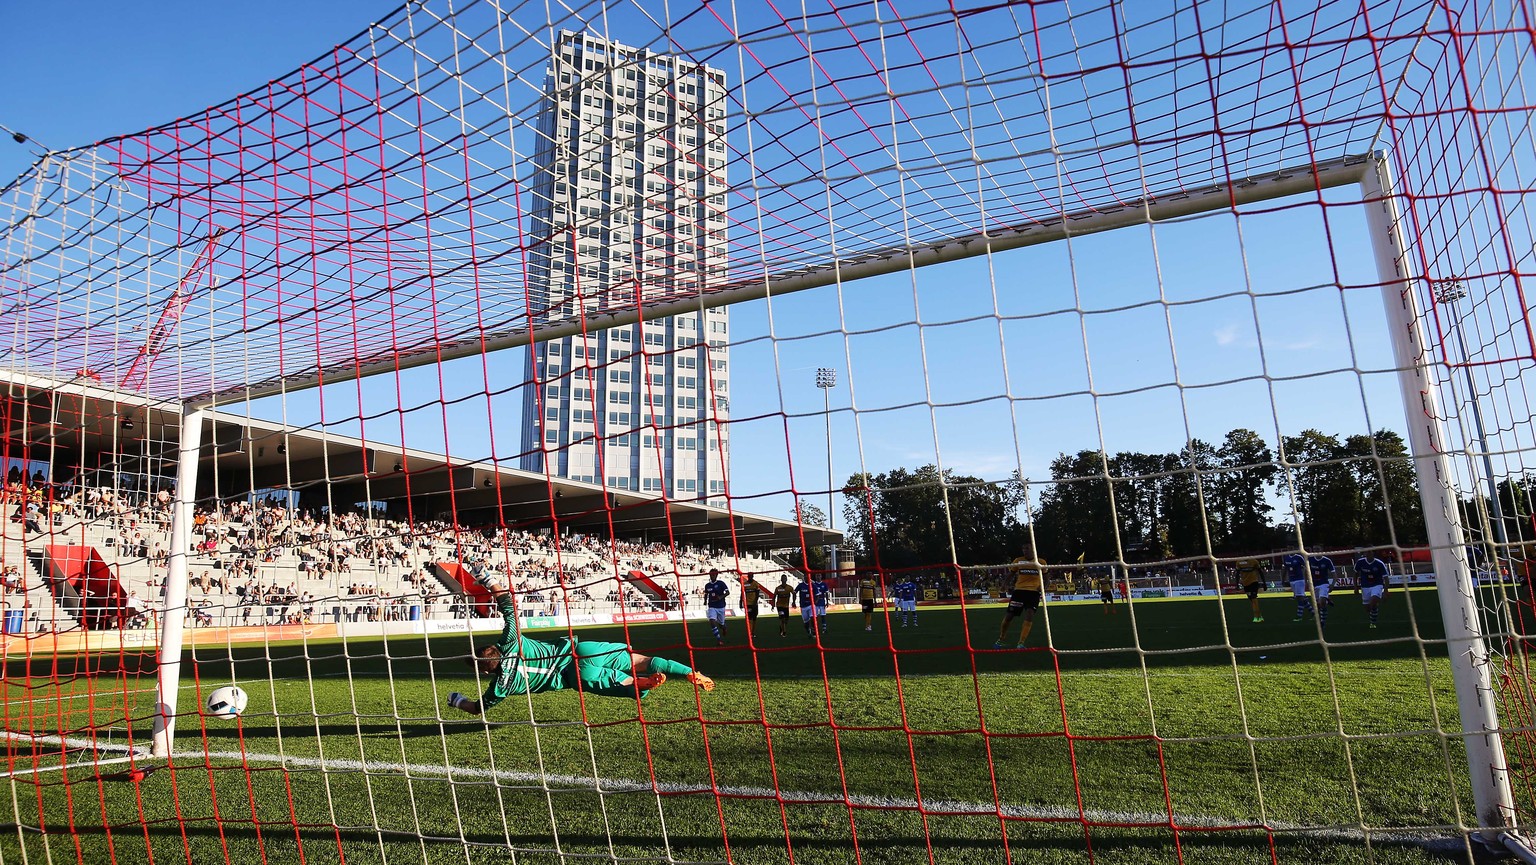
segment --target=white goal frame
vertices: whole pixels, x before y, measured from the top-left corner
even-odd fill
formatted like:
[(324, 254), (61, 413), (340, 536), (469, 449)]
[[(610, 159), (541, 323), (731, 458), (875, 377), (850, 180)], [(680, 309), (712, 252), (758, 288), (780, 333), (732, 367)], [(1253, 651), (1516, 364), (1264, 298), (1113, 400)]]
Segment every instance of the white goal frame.
[[(1354, 184), (1361, 191), (1386, 314), (1401, 395), (1408, 418), (1408, 438), (1426, 520), (1476, 810), (1477, 825), (1469, 828), (1485, 843), (1504, 846), (1528, 862), (1536, 862), (1531, 846), (1516, 831), (1517, 820), (1489, 665), (1492, 657), (1480, 625), (1450, 456), (1445, 449), (1444, 416), (1416, 292), (1391, 165), (1385, 153), (1377, 152), (1202, 188), (1152, 196), (1115, 208), (1075, 214), (1002, 232), (970, 235), (920, 247), (892, 249), (677, 302), (590, 316), (583, 325), (588, 331), (630, 324), (638, 320), (742, 302), (1130, 226), (1147, 224), (1231, 209), (1243, 205)], [(187, 585), (187, 565), (204, 415), (221, 397), (211, 393), (183, 404), (165, 603), (160, 636), (157, 706), (153, 736), (152, 756), (169, 759), (174, 749)], [(327, 384), (562, 337), (576, 326), (562, 323), (440, 352), (401, 358), (387, 363), (324, 371)], [(238, 392), (241, 401), (318, 386), (318, 376)]]

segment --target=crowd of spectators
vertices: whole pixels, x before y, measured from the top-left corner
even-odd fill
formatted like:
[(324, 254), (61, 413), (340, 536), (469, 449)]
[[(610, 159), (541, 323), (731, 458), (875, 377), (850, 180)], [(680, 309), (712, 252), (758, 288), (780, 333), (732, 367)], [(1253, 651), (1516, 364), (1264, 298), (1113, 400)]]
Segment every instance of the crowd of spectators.
[[(440, 520), (408, 522), (362, 511), (321, 512), (292, 506), (276, 498), (208, 503), (195, 508), (191, 529), (188, 620), (192, 625), (306, 623), (323, 614), (349, 621), (391, 621), (423, 616), (495, 615), (494, 611), (465, 602), (461, 594), (435, 577), (429, 563), (455, 560), (492, 573), (516, 594), (525, 615), (611, 610), (620, 603), (630, 610), (674, 606), (679, 590), (714, 567), (733, 561), (717, 550), (611, 539), (577, 533), (560, 534), (500, 527), (478, 529)], [(25, 535), (79, 536), (83, 524), (97, 527), (107, 560), (123, 574), (148, 565), (147, 589), (164, 599), (163, 570), (169, 560), (173, 488), (130, 493), (108, 488), (49, 484), (39, 472), (29, 479), (14, 466), (6, 478), (4, 503), (14, 505), (12, 521), (25, 524)], [(672, 600), (654, 599), (618, 578), (638, 571), (665, 589)], [(768, 559), (758, 559), (756, 570), (774, 570)], [(6, 573), (21, 582), (20, 568)]]

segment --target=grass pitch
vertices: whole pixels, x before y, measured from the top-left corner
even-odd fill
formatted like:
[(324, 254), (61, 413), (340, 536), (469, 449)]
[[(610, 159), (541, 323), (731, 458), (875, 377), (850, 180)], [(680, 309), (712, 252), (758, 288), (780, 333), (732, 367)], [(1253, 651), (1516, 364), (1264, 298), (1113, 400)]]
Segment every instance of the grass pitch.
[(694, 664), (720, 682), (710, 695), (673, 681), (643, 701), (551, 694), (509, 699), (482, 721), (442, 707), (449, 690), (476, 691), (461, 636), (200, 649), (183, 674), (182, 710), (200, 706), (202, 693), (234, 680), (250, 692), (251, 704), (238, 724), (184, 714), (173, 763), (136, 780), (119, 764), (58, 770), (67, 735), (71, 761), (89, 757), (78, 741), (92, 735), (100, 758), (122, 757), (125, 743), (148, 741), (153, 677), (109, 669), (78, 676), (80, 659), (10, 661), (5, 669), (9, 770), (50, 769), (9, 778), (13, 819), (0, 838), (0, 862), (467, 862), (700, 861), (838, 863), (1444, 862), (1464, 848), (1456, 830), (1471, 804), (1451, 682), (1433, 593), (1389, 594), (1379, 630), (1368, 630), (1356, 596), (1340, 593), (1322, 643), (1315, 622), (1295, 623), (1289, 596), (1265, 597), (1265, 624), (1251, 624), (1246, 598), (1137, 602), (1108, 617), (1097, 603), (1054, 605), (1039, 616), (1027, 651), (992, 651), (1002, 605), (923, 611), (916, 629), (880, 614), (868, 633), (858, 613), (835, 614), (820, 645), (806, 638), (795, 616), (782, 640), (774, 616), (760, 618), (751, 650), (740, 619), (730, 621), (729, 645), (717, 649), (704, 622), (581, 630), (582, 638), (628, 640), (639, 650)]

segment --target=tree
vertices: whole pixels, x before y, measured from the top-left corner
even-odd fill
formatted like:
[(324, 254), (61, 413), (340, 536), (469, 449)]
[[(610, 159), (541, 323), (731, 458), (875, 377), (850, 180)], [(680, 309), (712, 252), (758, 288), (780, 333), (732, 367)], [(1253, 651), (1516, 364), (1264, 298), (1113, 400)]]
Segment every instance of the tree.
[(1417, 546), (1428, 543), (1415, 471), (1405, 442), (1397, 432), (1381, 430), (1373, 434), (1351, 436), (1344, 442), (1344, 452), (1353, 460), (1349, 463), (1361, 492), (1361, 546), (1395, 542), (1402, 546)]
[(1179, 455), (1172, 455), (1164, 461), (1169, 473), (1162, 481), (1162, 509), (1166, 526), (1165, 540), (1158, 552), (1166, 557), (1208, 554), (1224, 539), (1224, 524), (1219, 509), (1212, 507), (1215, 487), (1213, 475), (1219, 463), (1217, 451), (1208, 442), (1192, 438)]
[[(788, 552), (788, 561), (807, 571), (825, 570), (830, 567), (826, 547), (819, 545), (815, 545), (807, 548), (795, 548)], [(814, 504), (802, 499), (796, 502), (791, 515), (800, 525), (824, 527), (828, 525), (827, 515)]]
[(1343, 548), (1361, 545), (1366, 536), (1364, 498), (1352, 456), (1337, 437), (1309, 428), (1296, 437), (1282, 437), (1282, 453), (1290, 475), (1294, 507), (1298, 515), (1303, 541), (1309, 549)]
[[(1163, 510), (1165, 503), (1164, 490), (1169, 459), (1167, 455), (1128, 452), (1117, 454), (1109, 460), (1109, 471), (1112, 477), (1113, 507), (1120, 545), (1128, 558), (1137, 559), (1162, 558), (1167, 526)], [(1106, 557), (1115, 558), (1115, 551), (1112, 538)]]
[[(1111, 560), (1117, 558), (1114, 512), (1111, 508), (1110, 488), (1104, 455), (1101, 451), (1083, 450), (1074, 455), (1060, 454), (1051, 464), (1051, 483), (1040, 495), (1040, 505), (1034, 520), (1034, 533), (1039, 554), (1048, 561), (1071, 561), (1084, 554), (1088, 560)], [(1132, 505), (1130, 512), (1138, 513), (1138, 506)]]
[(1267, 443), (1253, 430), (1240, 428), (1228, 432), (1216, 455), (1217, 472), (1211, 485), (1214, 492), (1215, 510), (1221, 514), (1224, 532), (1217, 544), (1218, 551), (1225, 553), (1244, 553), (1268, 549), (1273, 543), (1275, 531), (1268, 517), (1273, 508), (1268, 499), (1269, 490), (1277, 472), (1273, 454)]
[(1002, 562), (1018, 547), (1023, 531), (1018, 515), (1022, 491), (1014, 482), (997, 483), (936, 468), (932, 464), (913, 469), (899, 468), (873, 475), (862, 474), (851, 477), (843, 490), (849, 540), (862, 557), (886, 568), (982, 564)]

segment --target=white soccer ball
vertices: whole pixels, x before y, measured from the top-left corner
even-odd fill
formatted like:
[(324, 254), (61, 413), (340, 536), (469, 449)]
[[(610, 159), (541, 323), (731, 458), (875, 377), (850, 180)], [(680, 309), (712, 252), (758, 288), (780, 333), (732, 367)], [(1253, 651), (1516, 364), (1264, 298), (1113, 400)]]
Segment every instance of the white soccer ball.
[(210, 693), (206, 702), (206, 714), (224, 720), (233, 720), (241, 715), (247, 706), (248, 696), (244, 690), (236, 686), (223, 686)]

